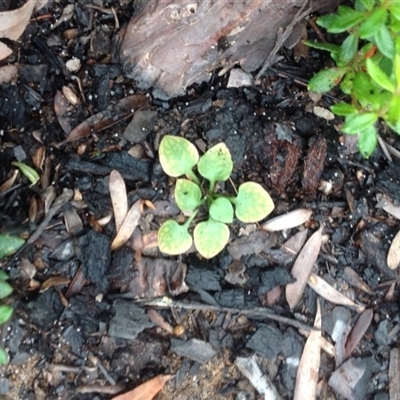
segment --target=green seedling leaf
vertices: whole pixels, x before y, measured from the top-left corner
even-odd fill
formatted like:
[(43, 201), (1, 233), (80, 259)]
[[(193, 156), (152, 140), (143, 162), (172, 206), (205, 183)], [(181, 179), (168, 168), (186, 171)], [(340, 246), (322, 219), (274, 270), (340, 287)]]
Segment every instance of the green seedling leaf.
[(354, 71), (350, 71), (346, 73), (343, 79), (340, 84), (340, 88), (345, 94), (350, 95), (351, 95), (353, 87), (354, 77), (355, 77), (355, 73)]
[(182, 225), (173, 220), (168, 220), (163, 223), (158, 231), (158, 244), (160, 251), (166, 254), (173, 255), (178, 255), (183, 253), (190, 249), (192, 245), (192, 238), (188, 232), (186, 224)]
[(179, 179), (176, 181), (175, 192), (175, 201), (179, 208), (183, 211), (193, 211), (201, 205), (201, 198), (202, 194), (200, 189), (198, 185), (186, 179)]
[(391, 35), (389, 29), (385, 26), (387, 25), (382, 25), (378, 31), (374, 34), (374, 40), (380, 52), (385, 56), (390, 59), (393, 57), (394, 49), (394, 43)]
[(208, 150), (200, 159), (198, 165), (198, 172), (205, 178), (214, 183), (218, 181), (224, 181), (228, 179), (232, 171), (233, 167), (233, 163), (231, 157), (230, 151), (224, 143), (219, 143)]
[(330, 68), (319, 72), (315, 74), (308, 84), (308, 90), (318, 93), (325, 93), (332, 89), (334, 86), (338, 85), (343, 77), (347, 70), (346, 68)]
[(0, 299), (2, 299), (9, 296), (12, 293), (13, 289), (10, 284), (6, 283), (8, 282), (0, 281)]
[(359, 29), (359, 34), (360, 38), (365, 39), (373, 36), (385, 24), (387, 16), (387, 12), (385, 8), (379, 7), (372, 12), (369, 16), (361, 25)]
[(0, 308), (0, 325), (3, 324), (8, 321), (11, 317), (13, 313), (13, 309), (11, 306), (7, 305), (1, 305)]
[(358, 72), (354, 78), (353, 87), (353, 94), (362, 107), (366, 110), (375, 111), (379, 110), (383, 106), (382, 99), (382, 89), (374, 83), (371, 79), (369, 75), (363, 72)]
[(400, 54), (396, 54), (394, 60), (394, 71), (396, 80), (396, 84), (398, 89), (400, 88)]
[(400, 111), (399, 113), (400, 107), (400, 95), (395, 94), (390, 101), (389, 105), (389, 109), (385, 118), (386, 121), (390, 126), (396, 133), (400, 134)]
[(350, 34), (343, 42), (341, 46), (340, 47), (340, 52), (339, 56), (341, 60), (347, 63), (348, 62), (354, 58), (357, 52), (358, 48), (358, 36), (355, 34)]
[(328, 51), (332, 53), (332, 52), (339, 53), (340, 51), (340, 46), (335, 44), (330, 43), (316, 42), (311, 41), (307, 40), (304, 40), (303, 43), (312, 48)]
[(396, 2), (392, 2), (389, 7), (389, 11), (390, 11), (392, 17), (393, 17), (398, 21), (400, 21), (400, 3)]
[(373, 152), (376, 147), (377, 143), (377, 133), (376, 128), (372, 125), (363, 130), (359, 135), (359, 139), (358, 143), (360, 152), (364, 157), (368, 158)]
[(3, 348), (1, 346), (0, 348), (0, 366), (4, 366), (8, 364), (9, 359), (7, 354)]
[(344, 133), (351, 134), (356, 134), (361, 132), (371, 126), (377, 121), (378, 117), (376, 113), (364, 113), (366, 114), (351, 115), (347, 116), (343, 125), (341, 129)]
[(20, 237), (2, 234), (0, 234), (0, 259), (4, 257), (12, 254), (16, 252), (23, 245), (25, 241), (21, 238)]
[(360, 11), (371, 11), (373, 8), (375, 4), (375, 0), (356, 0), (355, 4), (355, 8)]
[(0, 280), (5, 281), (9, 279), (9, 277), (7, 273), (1, 270), (0, 271)]
[(347, 103), (345, 103), (341, 102), (343, 103), (338, 103), (332, 106), (330, 109), (333, 113), (339, 116), (345, 116), (358, 113), (358, 110), (353, 106)]
[(366, 62), (366, 66), (368, 74), (369, 74), (376, 84), (385, 89), (393, 93), (395, 89), (395, 85), (394, 84), (386, 74), (373, 59), (367, 59)]
[(38, 173), (31, 167), (23, 163), (15, 161), (14, 162), (13, 160), (12, 165), (16, 166), (26, 178), (30, 181), (32, 185), (34, 185), (38, 182), (40, 178)]
[(239, 186), (238, 193), (236, 197), (232, 201), (235, 206), (236, 217), (243, 222), (248, 223), (258, 222), (263, 219), (273, 211), (274, 207), (273, 201), (267, 191), (264, 190), (262, 186), (254, 182), (245, 182)]
[(228, 199), (222, 197), (214, 200), (211, 205), (209, 211), (211, 217), (216, 221), (226, 223), (232, 223), (233, 221), (234, 212), (232, 204)]
[(205, 258), (209, 259), (215, 256), (220, 253), (229, 241), (230, 233), (228, 226), (223, 223), (215, 221), (210, 218), (209, 220), (199, 223), (195, 228), (193, 233), (194, 237), (195, 246), (199, 253)]
[(161, 165), (166, 174), (172, 177), (178, 177), (183, 175), (187, 175), (191, 176), (193, 174), (192, 169), (197, 163), (199, 159), (199, 155), (195, 146), (186, 139), (169, 135), (165, 135), (160, 144), (159, 153), (159, 157)]
[(344, 32), (348, 30), (363, 21), (366, 17), (365, 13), (360, 12), (352, 9), (348, 7), (341, 6), (339, 9), (339, 15), (329, 15), (320, 17), (317, 21), (318, 25), (319, 25), (325, 28), (331, 33), (339, 33)]

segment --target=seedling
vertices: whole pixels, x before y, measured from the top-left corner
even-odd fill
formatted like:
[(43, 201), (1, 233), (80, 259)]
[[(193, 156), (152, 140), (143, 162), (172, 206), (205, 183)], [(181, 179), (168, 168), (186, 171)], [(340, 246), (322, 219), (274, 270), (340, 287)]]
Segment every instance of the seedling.
[[(269, 194), (258, 184), (254, 182), (247, 182), (240, 185), (236, 197), (229, 196), (216, 192), (216, 184), (220, 181), (226, 181), (232, 172), (233, 166), (230, 151), (224, 143), (217, 144), (200, 157), (196, 148), (193, 144), (184, 138), (167, 135), (161, 141), (159, 151), (160, 162), (163, 169), (168, 175), (177, 179), (174, 192), (176, 204), (188, 218), (182, 225), (173, 220), (168, 220), (162, 224), (158, 232), (158, 245), (162, 252), (171, 255), (177, 255), (186, 252), (192, 246), (193, 241), (198, 252), (205, 258), (211, 258), (221, 252), (229, 240), (230, 234), (227, 224), (232, 223), (235, 216), (243, 222), (250, 223), (260, 221), (270, 214), (274, 208), (274, 204)], [(208, 211), (208, 218), (196, 224), (193, 230), (193, 239), (189, 232), (191, 225), (202, 206)]]
[(379, 119), (383, 121), (392, 129), (400, 135), (400, 2), (393, 0), (355, 0), (354, 9), (346, 6), (340, 6), (337, 13), (323, 16), (317, 20), (317, 24), (334, 34), (349, 33), (341, 45), (329, 43), (317, 43), (306, 41), (307, 45), (314, 48), (329, 51), (337, 66), (319, 72), (311, 79), (308, 85), (308, 89), (315, 92), (324, 93), (338, 85), (343, 92), (350, 97), (349, 103), (341, 102), (331, 107), (332, 112), (339, 116), (344, 116), (345, 120), (341, 130), (347, 134), (359, 134), (359, 149), (362, 155), (369, 157), (377, 145), (377, 133), (376, 124)]

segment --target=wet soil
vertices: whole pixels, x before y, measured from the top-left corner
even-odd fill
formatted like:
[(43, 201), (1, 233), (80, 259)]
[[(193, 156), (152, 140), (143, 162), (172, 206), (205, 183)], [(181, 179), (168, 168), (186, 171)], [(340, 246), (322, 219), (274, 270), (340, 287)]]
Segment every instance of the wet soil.
[[(334, 334), (338, 321), (350, 331), (359, 315), (358, 308), (334, 304), (307, 287), (298, 306), (292, 311), (285, 300), (284, 286), (293, 281), (290, 271), (298, 251), (287, 251), (287, 240), (303, 236), (303, 243), (323, 223), (323, 244), (313, 271), (348, 297), (374, 313), (372, 321), (350, 357), (363, 372), (348, 399), (389, 399), (389, 357), (399, 340), (399, 309), (398, 272), (387, 267), (386, 259), (390, 243), (398, 229), (399, 160), (388, 161), (379, 147), (368, 161), (359, 156), (352, 142), (339, 134), (340, 119), (326, 120), (314, 114), (314, 106), (328, 108), (335, 98), (311, 99), (303, 83), (327, 62), (323, 55), (311, 52), (306, 60), (294, 61), (292, 52), (282, 51), (283, 60), (268, 71), (258, 85), (242, 88), (227, 88), (228, 76), (215, 73), (209, 83), (191, 88), (186, 96), (163, 102), (136, 88), (111, 57), (115, 44), (115, 18), (110, 9), (115, 6), (121, 27), (133, 12), (132, 3), (107, 1), (103, 10), (86, 7), (85, 2), (75, 1), (72, 19), (53, 28), (68, 3), (61, 0), (48, 9), (48, 15), (29, 24), (17, 52), (1, 64), (18, 64), (18, 79), (0, 86), (0, 184), (12, 177), (14, 160), (30, 164), (40, 173), (40, 183), (33, 185), (21, 174), (11, 187), (0, 192), (0, 231), (31, 239), (17, 255), (1, 261), (15, 290), (9, 301), (16, 310), (12, 320), (2, 327), (2, 340), (11, 360), (0, 376), (0, 395), (8, 399), (108, 399), (160, 374), (175, 375), (155, 399), (259, 399), (263, 397), (238, 367), (238, 359), (255, 355), (261, 371), (270, 379), (282, 399), (293, 399), (298, 363), (319, 302), (322, 306), (322, 335), (335, 346), (336, 354), (322, 353), (319, 374), (319, 398), (342, 398), (329, 379), (338, 366), (340, 342)], [(220, 142), (225, 142), (232, 154), (234, 169), (231, 180), (221, 188), (232, 194), (242, 181), (257, 181), (267, 189), (277, 205), (271, 217), (301, 208), (312, 209), (312, 217), (302, 226), (278, 232), (265, 232), (255, 225), (231, 224), (231, 242), (221, 254), (208, 261), (193, 252), (172, 258), (159, 253), (153, 235), (166, 217), (182, 218), (173, 200), (173, 181), (163, 173), (157, 155), (159, 143), (164, 134), (180, 135), (194, 142), (201, 152)], [(110, 172), (116, 168), (124, 178), (130, 206), (143, 199), (152, 203), (143, 213), (138, 227), (127, 243), (115, 252), (110, 250), (116, 232), (109, 190)], [(89, 127), (78, 132), (81, 140), (66, 142), (67, 132), (94, 115)], [(76, 56), (83, 64), (77, 73), (69, 71), (66, 62)], [(135, 103), (135, 112), (126, 112), (121, 104), (128, 98)], [(382, 136), (398, 149), (399, 139), (382, 131)]]

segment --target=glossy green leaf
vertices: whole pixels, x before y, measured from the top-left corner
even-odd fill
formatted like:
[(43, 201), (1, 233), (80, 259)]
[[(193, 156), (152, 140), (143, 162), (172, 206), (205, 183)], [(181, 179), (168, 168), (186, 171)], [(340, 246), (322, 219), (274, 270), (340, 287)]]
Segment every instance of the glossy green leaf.
[(178, 177), (184, 175), (188, 175), (192, 174), (192, 169), (197, 163), (199, 159), (199, 155), (195, 146), (190, 142), (183, 138), (169, 135), (165, 135), (161, 141), (159, 149), (159, 157), (161, 165), (166, 174), (172, 177)]
[(326, 51), (339, 53), (340, 49), (340, 46), (335, 44), (330, 43), (316, 42), (311, 41), (307, 40), (304, 40), (303, 43), (312, 48), (313, 48)]
[(394, 72), (396, 81), (396, 85), (398, 90), (400, 89), (400, 54), (396, 54), (394, 60)]
[(0, 280), (1, 280), (5, 281), (9, 279), (9, 277), (7, 273), (1, 270), (0, 271)]
[(348, 95), (351, 95), (353, 89), (353, 85), (354, 81), (355, 73), (354, 71), (350, 71), (346, 73), (343, 79), (340, 83), (340, 88), (343, 92), (344, 93)]
[(198, 172), (205, 178), (214, 183), (218, 181), (224, 181), (228, 179), (232, 171), (233, 167), (233, 163), (231, 157), (230, 151), (224, 143), (219, 143), (211, 148), (203, 155), (201, 157), (198, 164)]
[(12, 165), (16, 166), (26, 178), (30, 181), (32, 185), (34, 185), (38, 182), (40, 178), (38, 173), (31, 167), (23, 163), (15, 161), (14, 162), (13, 160)]
[(389, 90), (387, 91), (392, 92), (395, 90), (395, 86), (393, 82), (391, 80), (386, 74), (373, 59), (367, 59), (366, 61), (366, 65), (367, 71), (370, 76), (374, 81), (375, 83), (384, 89)]
[(362, 107), (370, 111), (377, 111), (384, 105), (379, 101), (382, 101), (380, 94), (382, 90), (373, 82), (368, 74), (362, 72), (358, 72), (355, 77), (353, 84), (353, 94)]
[(400, 21), (400, 3), (398, 2), (393, 1), (390, 5), (389, 8), (389, 10), (393, 18), (394, 17), (396, 20)]
[(400, 94), (396, 94), (394, 95), (393, 95), (389, 103), (389, 109), (386, 116), (385, 117), (386, 122), (388, 122), (392, 128), (394, 130), (398, 133), (400, 133)]
[(359, 29), (359, 34), (360, 38), (365, 39), (373, 36), (376, 32), (382, 28), (386, 21), (387, 13), (386, 9), (382, 7), (377, 7), (361, 25)]
[(8, 305), (0, 305), (0, 325), (3, 324), (8, 321), (11, 317), (14, 311), (12, 307)]
[(226, 223), (233, 223), (234, 212), (232, 204), (228, 199), (221, 197), (214, 200), (211, 205), (209, 211), (211, 217), (216, 221)]
[(10, 284), (4, 281), (0, 281), (0, 299), (2, 299), (9, 296), (12, 293), (13, 289)]
[(330, 107), (330, 110), (336, 115), (341, 116), (345, 116), (358, 113), (358, 111), (354, 106), (347, 103), (345, 103), (341, 102), (343, 103), (338, 103)]
[(209, 219), (209, 220), (199, 223), (195, 228), (193, 233), (195, 246), (199, 253), (204, 257), (208, 259), (213, 257), (222, 251), (228, 242), (229, 241), (230, 233), (228, 226), (223, 223), (219, 222)]
[(358, 36), (355, 34), (350, 34), (343, 42), (341, 46), (340, 47), (340, 52), (339, 56), (342, 61), (347, 62), (348, 62), (354, 58), (357, 52), (358, 48)]
[(386, 25), (382, 25), (380, 29), (375, 32), (374, 36), (374, 40), (377, 47), (382, 54), (388, 58), (392, 58), (393, 57), (394, 49), (394, 44), (393, 39)]
[(16, 252), (21, 247), (22, 247), (25, 242), (22, 238), (15, 236), (0, 234), (0, 259), (4, 257), (12, 254)]
[(373, 8), (375, 4), (375, 0), (356, 0), (355, 4), (355, 8), (360, 11), (371, 11)]
[(185, 211), (193, 211), (201, 205), (201, 200), (202, 194), (200, 189), (198, 185), (186, 179), (177, 179), (174, 194), (176, 203), (180, 210)]
[(342, 78), (345, 74), (347, 70), (346, 68), (330, 68), (321, 71), (315, 74), (311, 79), (308, 84), (308, 90), (319, 93), (324, 93), (329, 91), (335, 86), (339, 84)]
[(377, 133), (376, 128), (372, 125), (365, 129), (359, 134), (358, 143), (360, 152), (364, 157), (368, 158), (373, 152), (376, 147), (377, 143)]
[(270, 214), (274, 208), (274, 203), (267, 191), (263, 189), (263, 187), (257, 183), (253, 182), (245, 182), (239, 186), (238, 193), (236, 197), (232, 200), (235, 206), (235, 213), (237, 218), (243, 222), (248, 223), (258, 222)]
[(339, 9), (339, 15), (329, 15), (318, 18), (317, 23), (321, 26), (325, 28), (331, 33), (339, 33), (344, 32), (355, 26), (365, 19), (366, 14), (352, 9), (348, 7), (341, 6)]
[(178, 255), (186, 252), (191, 247), (193, 242), (191, 237), (187, 230), (188, 226), (179, 224), (173, 220), (166, 220), (161, 226), (158, 232), (158, 244), (160, 251), (166, 254), (173, 255)]
[(0, 349), (0, 366), (4, 366), (8, 364), (9, 360), (9, 358), (7, 354), (3, 348), (1, 346)]
[(361, 132), (366, 129), (372, 125), (377, 121), (378, 117), (376, 113), (364, 113), (366, 114), (351, 115), (347, 116), (343, 125), (341, 129), (344, 133), (351, 134), (356, 134)]

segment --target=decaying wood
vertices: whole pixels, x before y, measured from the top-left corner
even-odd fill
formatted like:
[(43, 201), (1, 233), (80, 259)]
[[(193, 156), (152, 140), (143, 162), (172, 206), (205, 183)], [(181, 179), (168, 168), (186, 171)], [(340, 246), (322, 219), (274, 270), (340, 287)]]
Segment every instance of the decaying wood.
[(224, 0), (155, 0), (150, 2), (137, 1), (135, 5), (140, 6), (131, 19), (122, 42), (119, 55), (127, 75), (138, 81), (139, 87), (146, 88), (155, 87), (155, 95), (161, 98), (170, 98), (184, 93), (185, 88), (194, 83), (200, 83), (209, 79), (211, 71), (220, 68), (225, 72), (238, 63), (247, 73), (261, 68), (265, 69), (273, 62), (276, 54), (282, 45), (294, 45), (301, 37), (301, 28), (299, 24), (304, 18), (306, 11), (312, 12), (323, 9), (333, 9), (339, 0), (275, 0), (271, 1), (259, 0), (228, 1)]

